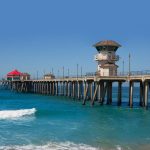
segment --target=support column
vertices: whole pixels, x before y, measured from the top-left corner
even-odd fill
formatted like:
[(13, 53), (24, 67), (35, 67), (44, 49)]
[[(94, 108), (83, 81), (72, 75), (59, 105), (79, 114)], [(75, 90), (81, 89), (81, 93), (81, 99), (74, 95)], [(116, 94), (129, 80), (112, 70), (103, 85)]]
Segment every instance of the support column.
[(63, 80), (62, 85), (62, 96), (64, 96), (64, 92), (65, 82)]
[(43, 94), (43, 88), (44, 90), (43, 83), (43, 82), (41, 82), (41, 94)]
[(98, 82), (98, 86), (97, 97), (98, 102), (100, 102), (101, 96), (101, 91), (100, 93), (101, 87), (100, 86), (100, 82)]
[(109, 106), (112, 102), (112, 82), (109, 81), (105, 84), (107, 84), (107, 103)]
[(145, 108), (148, 109), (148, 96), (149, 86), (147, 81), (145, 81), (144, 88), (144, 96)]
[(42, 84), (43, 83), (39, 82), (39, 94), (43, 93), (42, 92)]
[(51, 82), (49, 82), (49, 95), (51, 95)]
[(51, 95), (53, 95), (53, 82), (51, 82)]
[(41, 94), (41, 82), (39, 82), (39, 94)]
[(37, 84), (37, 93), (39, 93), (39, 82), (35, 83)]
[(96, 89), (94, 90), (94, 94), (92, 100), (91, 105), (94, 105), (94, 102), (96, 98), (97, 90), (98, 92), (99, 83), (96, 84), (95, 82), (96, 86), (97, 87), (93, 89)]
[(54, 92), (54, 91), (53, 87), (54, 89), (53, 85), (53, 81), (51, 86), (52, 88), (52, 96)]
[(48, 92), (48, 82), (45, 82), (45, 91), (46, 89), (45, 93), (47, 96)]
[(36, 83), (36, 93), (40, 92), (39, 91), (39, 85), (37, 81)]
[(46, 82), (46, 93), (48, 96), (49, 92), (49, 84), (50, 83)]
[(118, 106), (120, 106), (122, 102), (122, 82), (118, 82)]
[(103, 105), (105, 97), (104, 82), (102, 80), (100, 83), (100, 103)]
[(72, 97), (75, 98), (75, 82), (72, 82)]
[(77, 95), (79, 101), (80, 97), (80, 82), (78, 80), (77, 85), (78, 91), (77, 89), (78, 93), (78, 97)]
[(68, 80), (67, 88), (68, 88), (67, 92), (67, 96), (70, 97), (70, 90), (71, 86), (69, 85), (71, 84)]
[(50, 82), (48, 82), (48, 95), (50, 95)]
[(133, 95), (134, 83), (135, 82), (131, 81), (130, 81), (129, 85), (130, 83), (129, 88), (129, 105), (131, 109), (133, 106)]
[(32, 93), (35, 93), (35, 83), (34, 82), (30, 83), (32, 84)]
[(53, 84), (53, 91), (52, 95), (55, 95), (55, 82), (53, 82), (52, 86)]
[(85, 105), (87, 97), (88, 87), (88, 82), (86, 81), (84, 85), (84, 94), (83, 103), (81, 104)]
[(62, 90), (63, 92), (62, 84), (63, 84), (60, 80), (60, 94), (62, 97)]
[(70, 87), (69, 91), (70, 93), (70, 97), (72, 97), (72, 91), (73, 85), (71, 80), (70, 83)]
[(66, 80), (65, 89), (65, 96), (69, 95), (68, 94), (68, 82)]
[(93, 96), (93, 84), (92, 83), (94, 82), (90, 82), (90, 100), (92, 100)]
[(43, 94), (46, 94), (46, 82), (43, 82)]
[(38, 94), (40, 94), (41, 87), (40, 86), (40, 82), (38, 82)]
[(82, 81), (81, 80), (80, 87), (80, 98), (83, 99), (84, 95), (83, 97), (84, 93), (84, 87), (83, 89), (84, 85), (83, 86), (84, 82)]
[(57, 97), (58, 93), (58, 82), (56, 80), (56, 92), (55, 94)]
[(45, 82), (42, 82), (42, 85), (43, 89), (42, 94), (45, 94)]
[(109, 95), (110, 100), (110, 104), (112, 104), (112, 82), (110, 82), (109, 85), (109, 91), (110, 97)]
[(144, 107), (144, 94), (143, 89), (144, 91), (143, 86), (143, 82), (141, 80), (140, 85), (140, 101), (139, 105), (142, 107)]
[(35, 93), (35, 84), (36, 83), (32, 82), (33, 88), (32, 93)]
[(42, 94), (44, 94), (44, 83), (42, 81), (41, 85), (42, 83)]
[(43, 93), (41, 92), (42, 90), (42, 86), (40, 81), (39, 84), (39, 94)]
[(35, 83), (35, 92), (36, 94), (38, 89), (37, 82), (35, 82)]
[(47, 94), (47, 82), (44, 82), (44, 94)]

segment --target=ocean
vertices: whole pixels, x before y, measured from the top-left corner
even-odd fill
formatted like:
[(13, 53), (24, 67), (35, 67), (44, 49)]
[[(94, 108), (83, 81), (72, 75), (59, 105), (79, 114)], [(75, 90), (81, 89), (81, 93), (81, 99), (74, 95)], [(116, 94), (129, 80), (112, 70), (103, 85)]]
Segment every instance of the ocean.
[(92, 108), (89, 101), (84, 107), (81, 101), (65, 97), (57, 96), (40, 95), (36, 94), (31, 94), (19, 93), (8, 90), (0, 90), (0, 150), (62, 150), (136, 150), (150, 150), (150, 110), (147, 110), (138, 106), (139, 100), (139, 89), (135, 87), (134, 94), (134, 106), (132, 109), (128, 107), (128, 88), (123, 87), (123, 103), (121, 107), (118, 107), (116, 102), (117, 98), (117, 89), (113, 88), (113, 106), (105, 105), (101, 106), (97, 102)]

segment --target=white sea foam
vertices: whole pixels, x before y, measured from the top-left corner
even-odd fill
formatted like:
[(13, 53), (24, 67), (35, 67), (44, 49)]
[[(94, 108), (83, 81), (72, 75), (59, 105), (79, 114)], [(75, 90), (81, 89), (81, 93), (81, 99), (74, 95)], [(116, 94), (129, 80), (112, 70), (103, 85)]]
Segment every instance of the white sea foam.
[(124, 150), (121, 148), (122, 147), (118, 145), (116, 146), (117, 150)]
[(45, 145), (40, 145), (42, 146), (38, 145), (39, 146), (35, 145), (31, 145), (17, 146), (2, 146), (1, 145), (0, 150), (101, 150), (100, 148), (96, 148), (85, 144), (77, 144), (70, 142), (59, 142), (61, 143), (55, 142), (50, 142)]
[(14, 110), (6, 110), (0, 111), (0, 119), (13, 119), (22, 117), (28, 115), (34, 114), (36, 111), (36, 109), (34, 108), (30, 109), (26, 109)]

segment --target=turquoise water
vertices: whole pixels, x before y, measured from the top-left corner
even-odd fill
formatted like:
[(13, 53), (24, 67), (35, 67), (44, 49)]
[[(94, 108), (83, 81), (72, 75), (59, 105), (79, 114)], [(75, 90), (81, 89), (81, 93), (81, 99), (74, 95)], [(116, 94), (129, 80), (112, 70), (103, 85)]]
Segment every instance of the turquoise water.
[[(83, 107), (81, 101), (75, 100), (69, 98), (53, 96), (46, 96), (42, 95), (30, 94), (17, 93), (5, 90), (0, 90), (0, 149), (29, 149), (44, 149), (42, 150), (51, 149), (63, 150), (71, 149), (75, 150), (80, 149), (101, 149), (106, 150), (111, 149), (118, 150), (125, 149), (150, 150), (150, 111), (136, 106), (132, 109), (128, 108), (127, 103), (128, 96), (128, 92), (127, 88), (124, 88), (123, 95), (123, 100), (124, 102), (122, 107), (117, 107), (115, 102), (116, 100), (116, 89), (114, 88), (113, 92), (114, 102), (113, 106), (106, 106), (108, 105), (101, 106), (97, 104), (93, 107), (91, 107), (89, 102)], [(134, 101), (138, 102), (139, 97), (138, 93), (139, 89), (135, 89)], [(137, 103), (133, 105), (137, 105)]]

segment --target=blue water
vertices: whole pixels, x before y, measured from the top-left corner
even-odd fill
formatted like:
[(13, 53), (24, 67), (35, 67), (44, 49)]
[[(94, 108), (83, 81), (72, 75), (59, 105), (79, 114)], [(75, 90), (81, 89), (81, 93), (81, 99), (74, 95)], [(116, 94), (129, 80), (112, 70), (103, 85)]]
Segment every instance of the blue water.
[[(111, 149), (115, 149), (119, 150), (124, 149), (150, 150), (150, 111), (142, 108), (138, 107), (139, 96), (138, 93), (139, 89), (135, 89), (135, 93), (134, 100), (136, 102), (133, 109), (130, 109), (127, 105), (128, 96), (128, 92), (127, 88), (124, 88), (123, 93), (123, 100), (124, 102), (122, 107), (116, 107), (116, 90), (114, 87), (113, 93), (113, 97), (114, 101), (113, 106), (105, 105), (101, 106), (97, 104), (92, 108), (88, 102), (85, 106), (82, 106), (82, 102), (78, 100), (74, 100), (69, 98), (53, 96), (47, 96), (34, 94), (30, 94), (16, 93), (11, 91), (5, 90), (0, 90), (0, 112), (6, 110), (19, 110), (36, 108), (36, 112), (32, 114), (19, 117), (13, 117), (0, 118), (0, 149), (11, 149), (9, 148), (18, 149), (63, 149), (101, 149), (106, 150)], [(6, 117), (9, 113), (5, 112)]]

